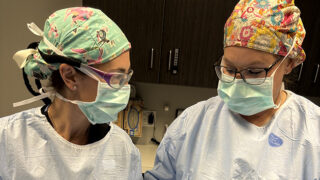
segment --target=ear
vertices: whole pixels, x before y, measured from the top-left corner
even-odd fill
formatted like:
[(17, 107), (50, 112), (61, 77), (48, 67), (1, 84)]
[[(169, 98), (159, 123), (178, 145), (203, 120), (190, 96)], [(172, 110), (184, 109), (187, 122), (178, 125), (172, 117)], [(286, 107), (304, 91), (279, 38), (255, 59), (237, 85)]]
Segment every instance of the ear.
[(286, 75), (290, 74), (293, 68), (294, 68), (295, 62), (294, 64), (295, 60), (290, 58), (287, 60), (287, 63), (285, 67), (285, 73)]
[(61, 77), (65, 84), (66, 88), (67, 88), (72, 91), (75, 91), (77, 88), (77, 84), (80, 82), (77, 82), (77, 71), (71, 66), (67, 64), (61, 64), (59, 68), (59, 70)]

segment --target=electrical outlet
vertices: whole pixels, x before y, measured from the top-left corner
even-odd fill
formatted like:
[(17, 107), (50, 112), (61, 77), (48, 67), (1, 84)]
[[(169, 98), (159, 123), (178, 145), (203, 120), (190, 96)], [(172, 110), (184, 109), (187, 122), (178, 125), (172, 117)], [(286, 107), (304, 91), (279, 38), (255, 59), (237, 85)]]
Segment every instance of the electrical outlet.
[(142, 125), (148, 127), (154, 127), (156, 119), (156, 111), (144, 110), (143, 111), (143, 118), (142, 118), (143, 120)]

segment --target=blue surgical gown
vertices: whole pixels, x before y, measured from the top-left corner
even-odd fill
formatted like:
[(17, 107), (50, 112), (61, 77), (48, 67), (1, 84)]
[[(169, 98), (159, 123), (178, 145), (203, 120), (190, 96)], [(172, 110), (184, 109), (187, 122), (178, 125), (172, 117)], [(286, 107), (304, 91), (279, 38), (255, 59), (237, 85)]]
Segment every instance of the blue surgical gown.
[(36, 108), (5, 117), (0, 119), (0, 180), (15, 179), (19, 180), (40, 179), (53, 180), (66, 179), (70, 180), (89, 179), (101, 179), (138, 180), (142, 179), (140, 154), (137, 148), (135, 147), (130, 138), (121, 128), (111, 123), (109, 132), (104, 138), (96, 142), (86, 145), (76, 145), (66, 140), (57, 133), (49, 123), (44, 115), (40, 112), (40, 108)]
[(145, 179), (176, 180), (192, 180), (215, 179), (219, 180), (228, 179), (258, 179), (277, 180), (279, 179), (320, 180), (320, 108), (308, 100), (289, 91), (286, 91), (289, 96), (285, 103), (280, 107), (272, 118), (269, 123), (262, 127), (255, 126), (229, 110), (225, 103), (218, 97), (214, 97), (206, 101), (200, 102), (186, 109), (169, 127), (157, 151), (154, 167), (152, 170), (145, 172)]

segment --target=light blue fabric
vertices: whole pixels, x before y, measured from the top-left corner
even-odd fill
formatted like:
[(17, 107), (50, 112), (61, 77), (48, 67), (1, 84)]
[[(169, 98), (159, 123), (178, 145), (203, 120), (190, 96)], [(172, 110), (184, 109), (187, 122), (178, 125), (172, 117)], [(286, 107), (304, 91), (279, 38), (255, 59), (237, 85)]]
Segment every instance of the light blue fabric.
[(100, 124), (109, 123), (117, 120), (119, 112), (126, 108), (129, 100), (130, 94), (130, 85), (126, 85), (120, 89), (113, 89), (105, 82), (98, 81), (97, 91), (97, 95), (95, 101), (89, 102), (85, 102), (77, 100), (69, 100), (65, 98), (61, 95), (57, 93), (56, 96), (64, 101), (73, 103), (77, 105), (82, 112), (87, 118), (91, 124)]
[(172, 123), (158, 148), (154, 167), (152, 170), (145, 173), (145, 180), (155, 179), (166, 180), (192, 180), (215, 179), (219, 180), (230, 179), (270, 179), (274, 180), (283, 179), (320, 179), (320, 108), (308, 100), (291, 92), (287, 91), (290, 95), (286, 101), (276, 113), (272, 120), (265, 127), (258, 127), (249, 123), (236, 114), (230, 111), (223, 101), (218, 97), (214, 97), (206, 101), (201, 102), (187, 109)]
[(9, 179), (25, 180), (34, 179), (58, 180), (66, 179), (70, 180), (93, 179), (142, 180), (140, 153), (133, 143), (128, 135), (120, 128), (112, 123), (110, 123), (111, 128), (107, 135), (102, 139), (94, 143), (86, 145), (78, 145), (71, 143), (60, 136), (47, 121), (45, 116), (41, 114), (40, 108), (36, 108), (5, 117), (0, 119), (0, 179), (6, 180)]

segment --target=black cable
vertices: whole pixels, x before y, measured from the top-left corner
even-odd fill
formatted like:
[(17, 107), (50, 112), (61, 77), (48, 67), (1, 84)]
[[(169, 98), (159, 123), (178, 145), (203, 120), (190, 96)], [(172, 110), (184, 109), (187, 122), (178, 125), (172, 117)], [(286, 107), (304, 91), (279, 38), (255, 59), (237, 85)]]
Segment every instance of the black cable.
[(152, 121), (154, 125), (153, 128), (153, 138), (152, 136), (151, 141), (158, 145), (161, 143), (157, 140), (156, 141), (155, 132), (156, 128), (155, 127), (154, 115), (153, 112), (151, 112), (148, 117), (148, 122), (149, 124), (151, 120)]
[(160, 142), (158, 141), (154, 138), (152, 138), (151, 141), (158, 145), (160, 145)]
[(33, 89), (30, 84), (27, 74), (24, 72), (24, 68), (22, 69), (23, 77), (25, 85), (30, 93), (34, 96), (37, 96), (41, 94), (37, 92), (33, 90)]
[(50, 64), (51, 63), (63, 63), (76, 67), (80, 68), (81, 64), (79, 61), (80, 60), (77, 60), (71, 57), (65, 57), (58, 55), (52, 54), (54, 55), (48, 55), (39, 50), (38, 50), (41, 56), (46, 62)]
[[(33, 90), (32, 85), (31, 87), (30, 82), (27, 75), (24, 70), (24, 69), (23, 67), (22, 72), (25, 85), (30, 93), (34, 96), (37, 96), (41, 94)], [(30, 48), (35, 49), (38, 47), (39, 42), (34, 42), (30, 44), (29, 44), (27, 48), (30, 49)], [(39, 91), (42, 87), (41, 83), (39, 79), (35, 79), (35, 83)], [(47, 105), (51, 104), (51, 100), (49, 98), (45, 98), (41, 100)]]
[(35, 83), (38, 89), (42, 88), (42, 87), (41, 83), (39, 79), (35, 79)]

